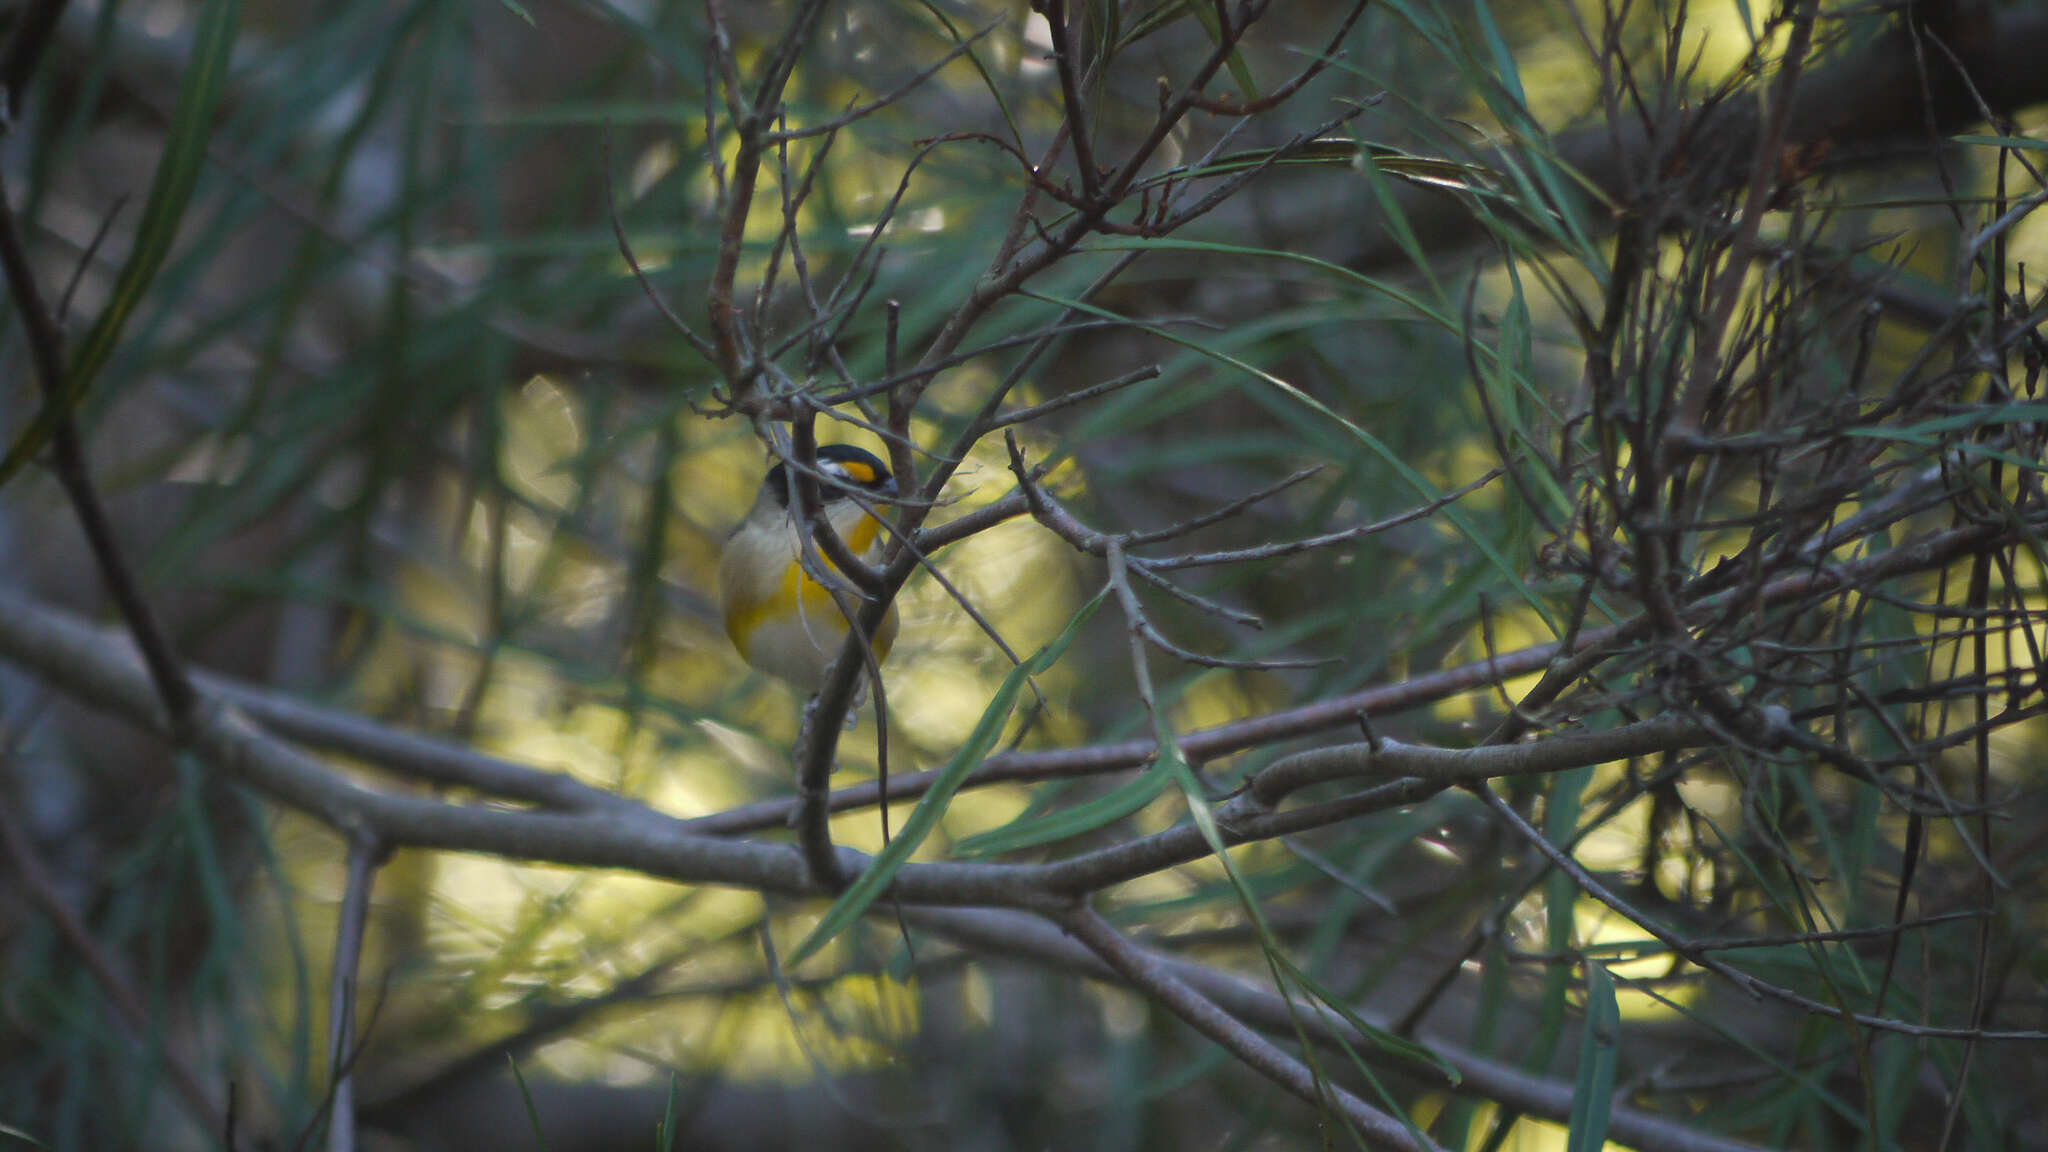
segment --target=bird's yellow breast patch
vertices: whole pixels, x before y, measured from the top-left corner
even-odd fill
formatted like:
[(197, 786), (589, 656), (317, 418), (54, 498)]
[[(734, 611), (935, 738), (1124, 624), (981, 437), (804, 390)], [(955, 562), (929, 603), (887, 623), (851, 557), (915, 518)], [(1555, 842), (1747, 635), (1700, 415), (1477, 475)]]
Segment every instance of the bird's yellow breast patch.
[[(742, 654), (749, 654), (751, 641), (763, 624), (785, 620), (797, 622), (823, 648), (828, 640), (835, 645), (847, 630), (847, 621), (831, 591), (805, 571), (800, 553), (793, 553), (774, 589), (764, 596), (735, 595), (728, 604), (725, 622), (729, 638)], [(849, 550), (861, 556), (875, 546), (881, 524), (871, 515), (864, 515), (842, 536)], [(874, 643), (878, 659), (886, 656), (891, 635), (878, 634)], [(820, 548), (816, 558), (829, 573), (839, 571)], [(857, 605), (859, 592), (849, 593)]]

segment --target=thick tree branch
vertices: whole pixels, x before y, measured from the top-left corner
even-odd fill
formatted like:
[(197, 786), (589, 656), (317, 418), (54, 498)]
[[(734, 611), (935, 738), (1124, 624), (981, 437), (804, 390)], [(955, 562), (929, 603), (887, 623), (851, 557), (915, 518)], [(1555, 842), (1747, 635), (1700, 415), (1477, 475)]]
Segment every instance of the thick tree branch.
[[(1099, 979), (1121, 979), (1121, 974), (1071, 936), (1038, 916), (998, 910), (919, 909), (905, 913), (912, 923), (995, 958), (1046, 964)], [(1376, 1060), (1374, 1042), (1337, 1014), (1317, 1004), (1285, 1001), (1276, 993), (1226, 972), (1148, 949), (1152, 959), (1199, 994), (1236, 1017), (1270, 1033), (1288, 1034), (1299, 1024), (1317, 1041), (1335, 1047), (1339, 1040)], [(1462, 1082), (1451, 1089), (1562, 1123), (1571, 1115), (1575, 1091), (1572, 1082), (1543, 1076), (1470, 1052), (1446, 1036), (1425, 1038), (1434, 1053), (1457, 1070)], [(1611, 1115), (1610, 1135), (1644, 1152), (1757, 1152), (1756, 1146), (1699, 1130), (1618, 1102)], [(1391, 1022), (1360, 1013), (1375, 1027), (1391, 1027)], [(1432, 1076), (1434, 1070), (1409, 1067), (1419, 1075)]]

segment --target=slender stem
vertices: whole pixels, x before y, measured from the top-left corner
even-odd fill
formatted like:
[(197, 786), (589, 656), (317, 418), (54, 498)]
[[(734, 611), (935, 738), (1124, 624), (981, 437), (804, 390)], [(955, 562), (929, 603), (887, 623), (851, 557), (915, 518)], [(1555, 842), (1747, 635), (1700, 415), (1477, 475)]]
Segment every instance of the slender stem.
[(352, 1152), (356, 1147), (357, 1120), (352, 1069), (359, 1044), (355, 1034), (356, 993), (359, 987), (358, 975), (372, 891), (377, 870), (386, 853), (373, 831), (350, 837), (344, 897), (340, 909), (330, 988), (328, 1053), (330, 1074), (328, 1152)]
[(22, 316), (46, 411), (55, 408), (50, 441), (52, 469), (71, 503), (102, 580), (142, 654), (166, 714), (171, 739), (183, 744), (192, 724), (197, 695), (125, 559), (105, 507), (93, 483), (84, 450), (68, 406), (76, 399), (70, 396), (62, 335), (55, 316), (43, 297), (20, 232), (4, 177), (0, 170), (0, 264), (17, 311)]
[(1418, 1137), (1406, 1124), (1361, 1100), (1347, 1090), (1314, 1074), (1309, 1067), (1190, 987), (1171, 967), (1128, 940), (1091, 908), (1079, 906), (1056, 919), (1069, 932), (1127, 982), (1251, 1068), (1317, 1108), (1334, 1107), (1369, 1145), (1440, 1152), (1439, 1145)]
[(150, 1058), (161, 1062), (179, 1102), (196, 1125), (205, 1132), (226, 1132), (229, 1119), (215, 1104), (187, 1062), (166, 1046), (146, 1011), (142, 995), (118, 969), (115, 962), (73, 911), (31, 844), (29, 837), (10, 806), (0, 803), (0, 850), (19, 889), (49, 920), (59, 938), (75, 955), (87, 974), (99, 988), (126, 1038), (139, 1050), (147, 1050)]

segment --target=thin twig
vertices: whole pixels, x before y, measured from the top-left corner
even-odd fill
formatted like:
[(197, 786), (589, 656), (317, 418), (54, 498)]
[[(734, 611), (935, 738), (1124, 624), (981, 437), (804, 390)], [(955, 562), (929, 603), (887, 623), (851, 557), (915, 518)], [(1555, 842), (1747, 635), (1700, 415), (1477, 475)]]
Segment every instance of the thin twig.
[(101, 992), (127, 1041), (159, 1063), (181, 1105), (200, 1132), (224, 1132), (228, 1122), (186, 1060), (167, 1045), (144, 1006), (143, 998), (72, 910), (32, 846), (11, 805), (0, 802), (0, 848), (17, 883), (32, 905), (40, 910)]
[(1884, 1031), (1925, 1038), (2026, 1041), (2035, 1038), (2048, 1039), (2048, 1034), (1991, 1030), (1974, 1026), (1956, 1027), (1932, 1025), (1856, 1011), (1840, 1005), (1825, 1003), (1759, 978), (1718, 959), (1640, 911), (1592, 875), (1568, 853), (1562, 851), (1488, 787), (1482, 785), (1472, 789), (1498, 818), (1592, 897), (1660, 941), (1681, 957), (1726, 979), (1749, 994), (1786, 1003), (1806, 1012)]
[[(105, 588), (141, 650), (167, 717), (171, 739), (182, 744), (192, 722), (197, 696), (151, 606), (140, 590), (94, 484), (74, 420), (68, 410), (58, 412), (50, 442), (53, 470), (71, 503)], [(0, 171), (0, 261), (16, 310), (22, 317), (45, 406), (69, 404), (63, 337), (55, 318), (44, 301), (23, 243), (4, 178)]]
[(347, 859), (347, 879), (337, 921), (337, 934), (330, 985), (328, 1047), (330, 1078), (328, 1152), (353, 1152), (356, 1146), (357, 1116), (352, 1068), (359, 1045), (355, 1032), (356, 993), (359, 987), (358, 973), (376, 873), (387, 853), (372, 831), (350, 837)]
[(1311, 1074), (1309, 1068), (1189, 986), (1175, 971), (1125, 938), (1093, 909), (1078, 906), (1056, 919), (1071, 934), (1127, 982), (1251, 1068), (1316, 1108), (1335, 1107), (1349, 1124), (1370, 1145), (1440, 1152), (1437, 1146), (1394, 1117), (1365, 1103), (1347, 1090)]

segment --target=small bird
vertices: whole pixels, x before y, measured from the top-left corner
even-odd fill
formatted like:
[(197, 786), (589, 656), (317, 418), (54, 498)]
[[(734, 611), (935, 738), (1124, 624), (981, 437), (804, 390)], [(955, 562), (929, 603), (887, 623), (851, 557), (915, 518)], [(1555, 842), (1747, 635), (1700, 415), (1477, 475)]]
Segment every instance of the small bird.
[[(839, 600), (804, 567), (804, 545), (792, 478), (786, 464), (779, 462), (768, 471), (751, 510), (726, 543), (720, 567), (721, 606), (728, 636), (747, 663), (807, 693), (815, 693), (848, 635), (848, 622)], [(852, 554), (866, 559), (877, 549), (882, 525), (868, 509), (896, 494), (896, 482), (884, 463), (870, 452), (848, 445), (823, 445), (816, 453), (822, 511)], [(892, 604), (872, 637), (877, 662), (886, 657), (898, 630), (897, 612)], [(850, 582), (840, 579), (841, 597), (857, 612), (862, 594)], [(815, 543), (810, 554), (831, 580), (838, 570)]]

